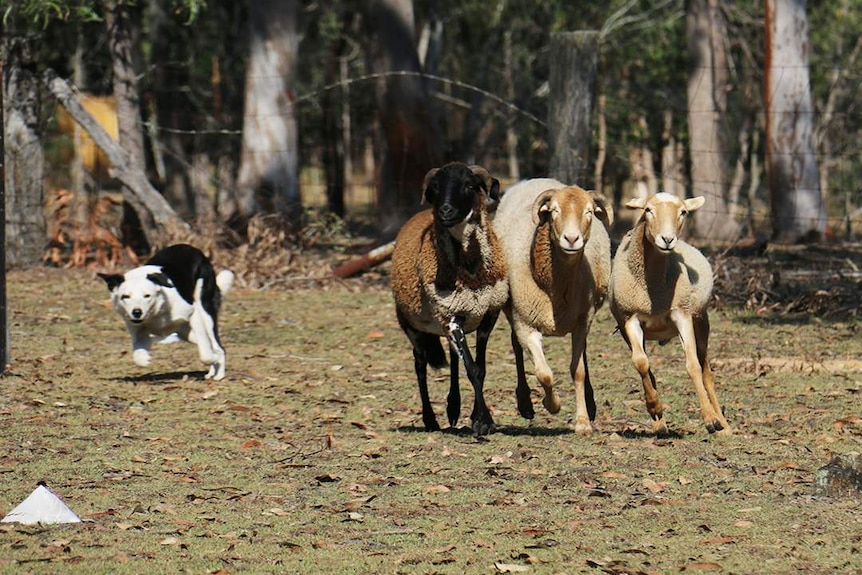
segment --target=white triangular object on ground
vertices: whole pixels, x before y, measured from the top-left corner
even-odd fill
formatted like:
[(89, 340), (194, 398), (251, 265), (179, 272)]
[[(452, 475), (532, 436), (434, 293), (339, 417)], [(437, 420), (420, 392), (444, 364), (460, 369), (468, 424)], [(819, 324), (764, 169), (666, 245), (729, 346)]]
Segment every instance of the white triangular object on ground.
[(43, 524), (76, 523), (82, 521), (65, 503), (44, 485), (40, 484), (26, 499), (8, 513), (0, 522), (4, 523)]

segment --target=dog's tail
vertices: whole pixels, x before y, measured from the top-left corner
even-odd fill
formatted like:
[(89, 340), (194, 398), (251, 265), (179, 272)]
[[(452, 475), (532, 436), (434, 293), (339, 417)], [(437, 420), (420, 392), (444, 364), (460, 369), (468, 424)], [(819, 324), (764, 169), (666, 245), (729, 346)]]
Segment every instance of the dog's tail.
[(235, 276), (233, 272), (229, 270), (221, 270), (216, 277), (216, 283), (222, 296), (226, 296), (231, 290)]

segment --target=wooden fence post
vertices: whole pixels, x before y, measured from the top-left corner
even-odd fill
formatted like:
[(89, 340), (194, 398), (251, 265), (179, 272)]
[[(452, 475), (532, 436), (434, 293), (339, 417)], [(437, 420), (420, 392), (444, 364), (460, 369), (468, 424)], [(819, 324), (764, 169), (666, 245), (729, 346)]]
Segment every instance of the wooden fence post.
[(550, 161), (549, 176), (568, 184), (576, 184), (589, 189), (595, 184), (591, 181), (590, 156), (592, 145), (591, 128), (597, 70), (598, 51), (600, 35), (598, 31), (574, 31), (551, 34), (549, 82), (550, 97), (548, 122), (550, 149)]

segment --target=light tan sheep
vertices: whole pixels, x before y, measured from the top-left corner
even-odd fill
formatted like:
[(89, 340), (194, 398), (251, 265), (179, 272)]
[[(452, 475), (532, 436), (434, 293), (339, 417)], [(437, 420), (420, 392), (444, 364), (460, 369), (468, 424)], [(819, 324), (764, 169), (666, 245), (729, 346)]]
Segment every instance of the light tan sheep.
[(509, 274), (510, 300), (504, 309), (512, 329), (512, 344), (515, 355), (518, 381), (516, 391), (519, 413), (530, 420), (534, 413), (524, 367), (523, 348), (527, 348), (533, 360), (536, 376), (544, 390), (543, 406), (551, 413), (557, 413), (562, 405), (554, 388), (554, 378), (542, 349), (542, 337), (571, 335), (572, 349), (570, 372), (576, 391), (576, 432), (590, 434), (596, 410), (586, 359), (586, 340), (594, 314), (606, 297), (611, 265), (610, 244), (607, 228), (613, 216), (598, 197), (576, 186), (568, 186), (554, 179), (540, 178), (522, 181), (506, 191), (496, 213), (494, 225), (503, 247)]
[(689, 213), (701, 207), (705, 201), (703, 196), (684, 200), (667, 193), (660, 193), (648, 198), (631, 199), (626, 206), (643, 210), (633, 229), (624, 237), (614, 258), (610, 294), (610, 308), (624, 339), (631, 349), (633, 362), (642, 379), (647, 409), (652, 419), (653, 430), (660, 435), (668, 433), (662, 406), (644, 347), (645, 340), (665, 341), (679, 335), (685, 353), (687, 370), (692, 380), (699, 399), (702, 419), (710, 433), (731, 434), (730, 427), (724, 417), (716, 397), (714, 379), (707, 357), (709, 330), (708, 308), (713, 286), (713, 271), (708, 261), (699, 250), (680, 239), (679, 235)]
[[(472, 418), (474, 435), (488, 434), (495, 424), (484, 400), (485, 354), (488, 338), (508, 297), (508, 285), (505, 263), (498, 240), (491, 226), (487, 209), (488, 201), (499, 199), (499, 182), (481, 167), (451, 163), (427, 173), (423, 188), (423, 200), (431, 203), (432, 209), (418, 213), (404, 225), (397, 236), (391, 264), (391, 285), (399, 323), (413, 345), (414, 364), (422, 403), (423, 422), (427, 431), (440, 430), (429, 399), (427, 384), (427, 364), (439, 369), (447, 364), (439, 336), (447, 337), (450, 344), (450, 389), (447, 401), (447, 413), (451, 426), (455, 426), (460, 412), (460, 394), (458, 382), (458, 357), (463, 362), (475, 395)], [(465, 334), (477, 331), (476, 358), (471, 357)]]

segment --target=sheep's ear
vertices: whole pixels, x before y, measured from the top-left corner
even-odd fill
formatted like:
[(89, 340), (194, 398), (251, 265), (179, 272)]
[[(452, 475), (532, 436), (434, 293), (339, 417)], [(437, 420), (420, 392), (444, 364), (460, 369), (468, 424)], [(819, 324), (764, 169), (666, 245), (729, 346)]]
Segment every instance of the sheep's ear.
[(426, 176), (425, 176), (422, 188), (422, 196), (420, 204), (430, 203), (434, 203), (434, 190), (432, 189), (429, 190), (429, 185), (433, 178), (439, 170), (439, 168), (433, 168), (427, 172)]
[(625, 204), (627, 208), (636, 209), (642, 209), (646, 206), (646, 202), (647, 202), (646, 198), (632, 198)]
[(544, 223), (547, 219), (550, 209), (549, 203), (553, 196), (554, 196), (555, 190), (547, 190), (538, 196), (534, 202), (533, 207), (533, 220), (534, 224)]
[(496, 178), (492, 177), (488, 171), (480, 166), (476, 165), (470, 165), (469, 168), (473, 173), (481, 178), (484, 182), (488, 197), (494, 201), (498, 201), (500, 198), (500, 182)]
[(160, 272), (156, 273), (152, 273), (147, 275), (147, 279), (154, 283), (163, 287), (171, 288), (175, 286), (170, 279), (164, 274)]
[(698, 209), (704, 205), (705, 201), (705, 197), (701, 196), (691, 198), (684, 200), (685, 207), (689, 212), (694, 211)]
[(124, 282), (124, 276), (119, 274), (110, 274), (98, 273), (97, 275), (105, 281), (109, 290), (113, 292), (120, 285)]
[(607, 202), (605, 197), (592, 191), (590, 192), (593, 197), (595, 205), (595, 209), (594, 213), (597, 218), (603, 222), (606, 228), (610, 229), (614, 220), (614, 214), (612, 206)]

